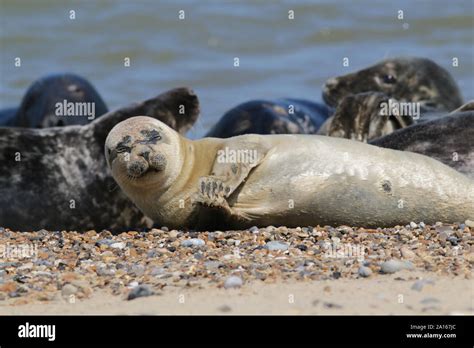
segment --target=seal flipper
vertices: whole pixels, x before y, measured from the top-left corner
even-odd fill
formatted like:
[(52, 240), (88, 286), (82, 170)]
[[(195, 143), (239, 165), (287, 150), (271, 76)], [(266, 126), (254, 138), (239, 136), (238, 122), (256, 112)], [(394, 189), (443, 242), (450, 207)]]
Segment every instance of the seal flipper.
[[(246, 135), (246, 136), (235, 138), (231, 138), (222, 148), (217, 151), (217, 157), (213, 165), (211, 175), (199, 178), (197, 202), (209, 207), (219, 208), (231, 216), (239, 219), (250, 220), (249, 216), (237, 211), (230, 206), (227, 200), (247, 178), (252, 169), (258, 166), (264, 159), (270, 148), (261, 141), (253, 140), (254, 135)], [(236, 162), (238, 152), (248, 155), (247, 161)]]

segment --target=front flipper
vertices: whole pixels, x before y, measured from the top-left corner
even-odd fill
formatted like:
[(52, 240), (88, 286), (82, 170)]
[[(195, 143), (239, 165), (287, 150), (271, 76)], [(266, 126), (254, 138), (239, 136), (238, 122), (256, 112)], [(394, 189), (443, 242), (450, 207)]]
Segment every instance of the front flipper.
[(217, 208), (230, 216), (240, 219), (248, 220), (249, 217), (233, 208), (229, 204), (228, 199), (245, 181), (253, 168), (257, 167), (264, 159), (270, 148), (261, 137), (253, 135), (245, 135), (245, 136), (234, 138), (224, 144), (217, 152), (217, 156), (210, 175), (199, 178), (198, 195), (196, 201), (204, 206)]

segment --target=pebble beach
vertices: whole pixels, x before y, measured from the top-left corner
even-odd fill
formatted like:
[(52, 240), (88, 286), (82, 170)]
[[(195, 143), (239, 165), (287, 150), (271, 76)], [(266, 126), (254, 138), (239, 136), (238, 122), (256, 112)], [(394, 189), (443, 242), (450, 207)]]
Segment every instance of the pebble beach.
[(473, 280), (474, 252), (474, 223), (468, 220), (460, 224), (434, 224), (415, 223), (391, 228), (368, 229), (345, 226), (333, 227), (327, 226), (289, 228), (272, 226), (238, 231), (210, 231), (202, 232), (170, 230), (166, 227), (112, 234), (108, 231), (89, 231), (81, 233), (73, 231), (14, 231), (0, 227), (0, 314), (290, 314), (474, 314)]

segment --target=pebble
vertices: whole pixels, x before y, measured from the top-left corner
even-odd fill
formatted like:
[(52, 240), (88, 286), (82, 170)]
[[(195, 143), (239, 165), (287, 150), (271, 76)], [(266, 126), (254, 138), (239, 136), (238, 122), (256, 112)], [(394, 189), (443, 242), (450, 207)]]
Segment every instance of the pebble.
[(145, 272), (146, 268), (145, 265), (141, 264), (132, 264), (128, 271), (128, 273), (136, 276), (142, 276)]
[(288, 250), (289, 246), (288, 244), (278, 241), (271, 241), (267, 243), (265, 243), (267, 244), (263, 247), (268, 250), (273, 251), (279, 250), (284, 251)]
[(231, 311), (232, 310), (231, 307), (230, 307), (227, 305), (223, 305), (219, 307), (218, 310), (224, 313), (227, 313)]
[(101, 239), (96, 242), (96, 246), (100, 247), (103, 246), (109, 247), (110, 245), (115, 243), (115, 241), (111, 239)]
[(420, 222), (419, 225), (420, 228), (424, 229), (426, 226), (424, 222)]
[(203, 246), (205, 245), (205, 241), (199, 238), (190, 238), (192, 239), (187, 239), (181, 242), (181, 246), (186, 247), (198, 247)]
[(438, 240), (445, 241), (446, 241), (449, 235), (449, 234), (443, 231), (444, 232), (439, 233), (438, 238), (440, 239)]
[(426, 284), (429, 284), (434, 285), (434, 281), (430, 280), (423, 279), (419, 279), (412, 285), (411, 289), (417, 291), (421, 291)]
[(469, 220), (469, 219), (465, 221), (465, 225), (471, 228), (474, 228), (474, 222), (473, 220)]
[(411, 221), (413, 222), (410, 222), (410, 226), (413, 230), (414, 229), (418, 228), (418, 226), (415, 222)]
[(127, 297), (127, 300), (132, 300), (136, 298), (149, 296), (154, 295), (154, 293), (151, 288), (147, 285), (146, 284), (142, 284), (135, 287), (130, 291)]
[(224, 287), (226, 289), (235, 288), (239, 288), (243, 285), (243, 281), (240, 277), (236, 276), (230, 276), (225, 280)]
[(259, 230), (257, 226), (252, 226), (249, 230), (249, 232), (254, 233), (255, 233), (255, 234), (259, 232)]
[(398, 260), (392, 259), (381, 264), (381, 269), (382, 273), (389, 274), (390, 274), (394, 273), (403, 269), (411, 269), (414, 267), (411, 263)]
[(451, 235), (453, 232), (453, 230), (451, 226), (436, 226), (435, 228), (437, 232), (441, 235), (443, 233), (447, 236)]
[(368, 267), (362, 266), (358, 268), (358, 274), (363, 277), (368, 277), (372, 274), (372, 270)]
[(302, 244), (300, 244), (296, 246), (296, 248), (302, 251), (307, 251), (307, 249), (308, 249), (306, 245)]
[(125, 248), (126, 244), (127, 243), (121, 242), (116, 242), (111, 244), (110, 245), (111, 249), (112, 248), (121, 250)]
[(440, 301), (440, 300), (436, 298), (430, 297), (428, 297), (423, 299), (419, 302), (422, 304), (424, 304), (439, 303)]
[(204, 261), (204, 266), (208, 269), (217, 269), (224, 265), (221, 262), (217, 261), (206, 261), (205, 263)]
[(170, 231), (168, 235), (169, 235), (169, 237), (173, 239), (176, 238), (177, 238), (178, 234), (178, 231), (174, 230), (173, 230), (171, 231)]
[(458, 243), (458, 238), (455, 236), (451, 236), (446, 239), (454, 246), (456, 246)]
[(65, 284), (62, 288), (61, 293), (63, 297), (68, 297), (77, 293), (78, 291), (78, 290), (74, 285), (67, 283), (69, 284)]
[(416, 256), (416, 254), (411, 250), (407, 247), (405, 246), (400, 249), (400, 252), (403, 258), (408, 259), (414, 259)]

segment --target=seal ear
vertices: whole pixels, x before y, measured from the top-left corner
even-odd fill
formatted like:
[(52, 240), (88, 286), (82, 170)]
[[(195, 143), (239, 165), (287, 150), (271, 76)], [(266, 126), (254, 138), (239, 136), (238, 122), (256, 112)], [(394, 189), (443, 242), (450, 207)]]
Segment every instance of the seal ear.
[(183, 87), (174, 89), (147, 100), (124, 107), (108, 113), (93, 121), (87, 126), (92, 128), (96, 139), (103, 144), (107, 135), (114, 126), (120, 122), (132, 116), (145, 115), (159, 120), (182, 134), (189, 130), (198, 118), (200, 112), (198, 99), (195, 93), (191, 89)]

